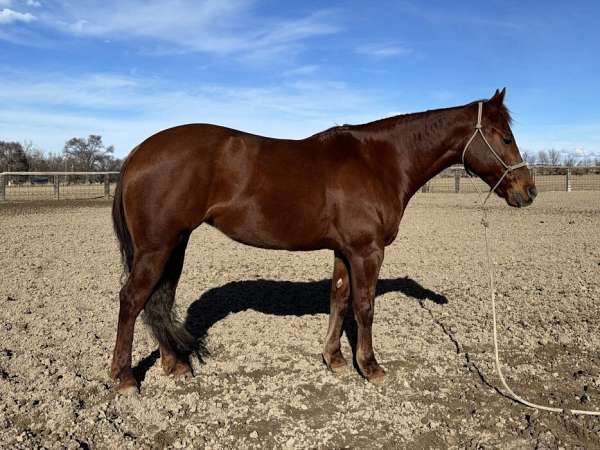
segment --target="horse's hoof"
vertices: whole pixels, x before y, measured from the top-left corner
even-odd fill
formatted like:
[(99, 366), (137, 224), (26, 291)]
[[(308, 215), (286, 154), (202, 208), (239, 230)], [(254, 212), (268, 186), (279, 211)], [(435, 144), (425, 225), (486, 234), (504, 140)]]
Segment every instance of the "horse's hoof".
[(347, 364), (345, 359), (341, 356), (332, 358), (328, 357), (324, 354), (322, 354), (322, 358), (324, 363), (327, 367), (331, 371), (336, 374), (341, 374), (345, 372), (347, 368)]
[(380, 367), (377, 368), (377, 369), (373, 371), (373, 373), (366, 377), (368, 381), (374, 385), (379, 386), (383, 385), (385, 381), (386, 375), (385, 371)]
[(190, 364), (187, 362), (182, 361), (178, 361), (175, 366), (171, 372), (171, 375), (176, 378), (187, 378), (192, 377), (192, 370)]
[(139, 389), (136, 380), (125, 380), (121, 382), (116, 386), (116, 391), (118, 395), (130, 397), (131, 396), (135, 396), (139, 394)]
[(343, 363), (336, 366), (337, 365), (330, 365), (329, 368), (334, 374), (342, 374), (346, 372), (347, 370), (347, 364)]
[(165, 360), (167, 359), (163, 358), (161, 360), (162, 370), (163, 368), (163, 373), (168, 376), (172, 374), (175, 370), (177, 362), (175, 359), (171, 359)]

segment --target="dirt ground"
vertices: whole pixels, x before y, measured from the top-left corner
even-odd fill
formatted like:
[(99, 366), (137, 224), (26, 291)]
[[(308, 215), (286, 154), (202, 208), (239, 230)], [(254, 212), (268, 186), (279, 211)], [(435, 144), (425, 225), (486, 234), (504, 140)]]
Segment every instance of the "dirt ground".
[[(206, 225), (192, 235), (178, 293), (177, 308), (207, 349), (202, 362), (194, 360), (194, 378), (178, 381), (162, 374), (155, 345), (144, 325), (137, 324), (133, 358), (142, 391), (138, 397), (115, 396), (108, 375), (116, 328), (120, 266), (107, 203), (0, 204), (0, 448), (13, 448), (503, 448), (600, 448), (600, 418), (542, 413), (524, 407), (502, 396), (493, 366), (491, 326), (480, 217), (471, 194), (418, 194), (409, 206), (396, 242), (388, 248), (378, 287), (374, 331), (375, 352), (388, 373), (384, 386), (369, 385), (351, 366), (343, 375), (334, 375), (323, 366), (320, 354), (327, 326), (328, 286), (333, 257), (331, 252), (292, 253), (260, 250), (236, 244)], [(492, 202), (491, 222), (498, 281), (501, 354), (509, 384), (529, 400), (565, 407), (600, 409), (600, 192), (596, 192), (542, 193), (533, 206), (523, 210), (510, 209), (498, 199)], [(349, 318), (343, 340), (343, 352), (350, 357), (355, 325)]]

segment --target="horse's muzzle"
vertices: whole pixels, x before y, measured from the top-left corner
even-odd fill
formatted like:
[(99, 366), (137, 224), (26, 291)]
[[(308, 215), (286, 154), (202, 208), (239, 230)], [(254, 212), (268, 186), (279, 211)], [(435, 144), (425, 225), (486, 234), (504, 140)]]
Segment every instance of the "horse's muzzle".
[(509, 193), (506, 199), (508, 204), (511, 206), (520, 208), (528, 206), (532, 204), (537, 195), (537, 188), (532, 185), (526, 189), (526, 192), (518, 192), (520, 191)]

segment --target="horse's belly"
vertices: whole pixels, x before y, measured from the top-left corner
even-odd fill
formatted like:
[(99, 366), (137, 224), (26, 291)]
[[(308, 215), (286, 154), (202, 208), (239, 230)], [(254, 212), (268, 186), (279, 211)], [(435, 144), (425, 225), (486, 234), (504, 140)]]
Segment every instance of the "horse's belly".
[(252, 246), (271, 249), (298, 250), (306, 250), (319, 249), (325, 246), (327, 230), (327, 225), (314, 214), (305, 214), (292, 208), (284, 208), (267, 214), (259, 208), (249, 205), (223, 209), (215, 214), (208, 222), (234, 240)]

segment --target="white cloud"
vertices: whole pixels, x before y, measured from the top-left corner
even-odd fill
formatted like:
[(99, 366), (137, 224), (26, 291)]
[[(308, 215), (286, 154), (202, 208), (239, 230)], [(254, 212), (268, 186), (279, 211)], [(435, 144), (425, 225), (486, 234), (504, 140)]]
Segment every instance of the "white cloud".
[[(337, 124), (348, 123), (362, 123), (414, 109), (410, 105), (398, 104), (383, 91), (362, 88), (333, 80), (319, 80), (312, 77), (284, 77), (274, 84), (265, 86), (248, 86), (200, 83), (190, 84), (175, 83), (169, 80), (110, 73), (95, 73), (72, 76), (53, 73), (34, 74), (0, 69), (0, 139), (21, 141), (30, 139), (45, 150), (60, 151), (66, 140), (75, 136), (86, 136), (92, 133), (104, 135), (105, 142), (116, 145), (118, 155), (123, 155), (145, 138), (162, 129), (186, 123), (201, 122), (214, 123), (259, 134), (287, 138), (301, 138)], [(588, 157), (600, 156), (600, 123), (580, 124), (572, 126), (515, 125), (514, 129), (520, 148), (535, 152), (542, 148), (557, 148), (571, 154), (579, 149), (585, 152), (582, 156)]]
[(0, 24), (8, 24), (18, 22), (23, 22), (27, 23), (36, 20), (35, 16), (29, 13), (23, 13), (7, 8), (3, 8), (5, 9), (0, 10)]
[[(511, 17), (511, 20), (505, 20), (502, 18), (490, 18), (475, 11), (471, 8), (466, 11), (460, 11), (460, 8), (432, 8), (424, 7), (419, 3), (403, 2), (399, 3), (406, 12), (414, 15), (434, 24), (451, 24), (459, 26), (470, 26), (481, 27), (487, 29), (491, 27), (509, 32), (513, 32), (516, 30), (522, 29), (526, 26), (521, 22), (513, 19), (518, 17)], [(527, 22), (528, 26), (531, 23)]]
[(394, 44), (368, 44), (357, 47), (355, 50), (356, 53), (369, 56), (375, 58), (386, 58), (404, 55), (412, 53), (412, 50), (406, 47), (400, 45)]
[(77, 77), (49, 74), (35, 78), (18, 72), (0, 72), (0, 104), (6, 105), (0, 109), (0, 138), (21, 141), (29, 138), (45, 150), (60, 151), (66, 140), (72, 137), (97, 133), (104, 136), (105, 142), (116, 145), (118, 155), (123, 155), (145, 138), (162, 129), (185, 123), (202, 122), (215, 123), (259, 134), (288, 138), (301, 138), (339, 123), (360, 123), (382, 117), (391, 107), (378, 92), (361, 90), (336, 81), (286, 82), (264, 87), (228, 86), (221, 85), (177, 86), (168, 81), (110, 74), (93, 74)]
[(38, 8), (42, 6), (42, 3), (36, 0), (27, 0), (26, 3), (29, 6)]
[[(293, 65), (296, 58), (306, 47), (306, 41), (315, 37), (332, 34), (339, 31), (337, 16), (333, 10), (314, 10), (303, 14), (276, 16), (257, 12), (254, 0), (176, 0), (169, 2), (154, 0), (128, 0), (86, 1), (54, 0), (50, 7), (38, 9), (35, 14), (4, 9), (0, 15), (0, 23), (25, 22), (36, 20), (45, 28), (51, 28), (77, 38), (99, 39), (103, 42), (125, 42), (143, 54), (156, 56), (199, 52), (227, 58), (250, 65), (262, 65), (276, 61), (283, 67)], [(53, 45), (47, 33), (40, 33), (41, 29), (21, 29), (5, 29), (0, 32), (0, 39), (22, 45), (44, 47)], [(30, 0), (28, 4), (32, 7), (37, 6), (38, 0)]]
[(318, 65), (305, 65), (301, 66), (295, 67), (294, 68), (286, 70), (282, 72), (282, 76), (287, 77), (303, 77), (313, 75), (318, 71), (319, 67)]
[[(44, 22), (73, 35), (115, 40), (136, 38), (141, 40), (148, 53), (204, 52), (222, 55), (238, 54), (249, 60), (259, 60), (277, 55), (294, 48), (302, 41), (312, 37), (338, 32), (331, 11), (320, 10), (297, 18), (271, 17), (255, 14), (252, 8), (254, 2), (250, 0), (206, 0), (202, 2), (187, 0), (178, 0), (174, 2), (131, 0), (96, 2), (75, 2), (60, 0), (58, 6), (44, 16)], [(147, 50), (148, 45), (154, 46), (155, 50)]]

